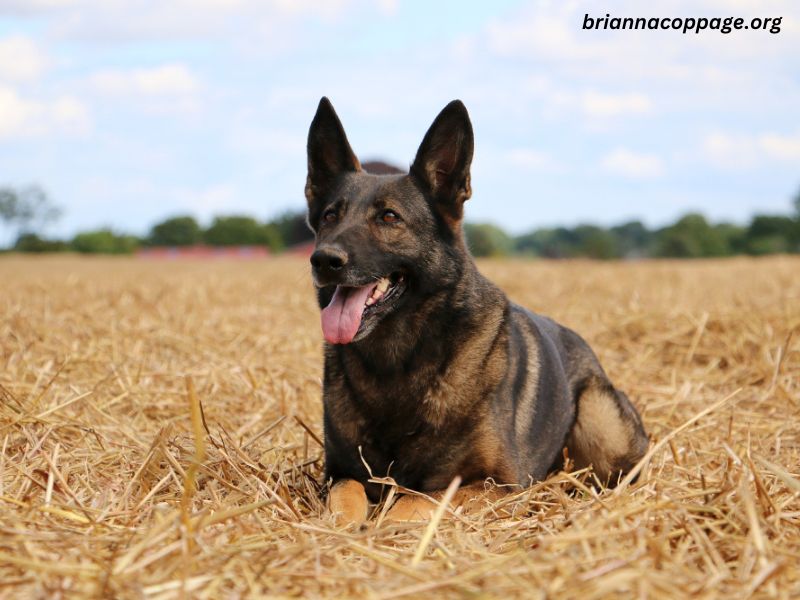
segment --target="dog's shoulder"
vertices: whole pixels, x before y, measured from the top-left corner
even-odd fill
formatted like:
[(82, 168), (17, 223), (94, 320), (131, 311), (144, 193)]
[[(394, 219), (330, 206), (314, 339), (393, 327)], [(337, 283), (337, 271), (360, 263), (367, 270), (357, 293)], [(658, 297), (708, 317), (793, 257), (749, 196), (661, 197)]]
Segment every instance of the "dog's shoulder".
[(520, 329), (525, 329), (530, 332), (530, 337), (537, 346), (538, 351), (543, 357), (555, 362), (564, 371), (571, 383), (575, 383), (593, 375), (605, 375), (595, 354), (587, 342), (575, 331), (547, 316), (539, 314), (519, 305), (510, 303), (511, 326)]

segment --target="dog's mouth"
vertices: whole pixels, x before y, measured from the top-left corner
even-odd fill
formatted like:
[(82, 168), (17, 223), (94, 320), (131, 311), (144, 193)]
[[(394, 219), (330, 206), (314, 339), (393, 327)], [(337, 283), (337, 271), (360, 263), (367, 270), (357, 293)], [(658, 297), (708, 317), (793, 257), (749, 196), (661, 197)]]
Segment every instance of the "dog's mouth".
[(362, 286), (350, 286), (338, 285), (329, 304), (322, 311), (321, 316), (323, 333), (327, 342), (334, 344), (346, 344), (369, 333), (379, 317), (389, 311), (406, 289), (406, 280), (402, 273), (397, 272)]

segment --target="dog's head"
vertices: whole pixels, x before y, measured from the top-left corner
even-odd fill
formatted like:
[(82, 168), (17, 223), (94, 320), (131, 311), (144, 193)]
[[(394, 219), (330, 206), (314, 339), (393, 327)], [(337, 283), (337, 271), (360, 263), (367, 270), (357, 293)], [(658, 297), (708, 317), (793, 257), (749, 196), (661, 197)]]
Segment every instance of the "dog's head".
[(464, 244), (461, 224), (464, 201), (471, 196), (470, 167), (473, 151), (473, 135), (468, 113), (460, 101), (452, 101), (439, 114), (424, 137), (408, 175), (373, 175), (364, 171), (350, 146), (341, 123), (328, 99), (322, 97), (310, 128), (308, 140), (308, 174), (305, 192), (308, 203), (308, 224), (316, 234), (316, 248), (310, 259), (321, 305), (323, 332), (328, 343), (343, 344), (364, 339), (381, 323), (413, 310), (420, 300), (453, 283), (469, 257)]

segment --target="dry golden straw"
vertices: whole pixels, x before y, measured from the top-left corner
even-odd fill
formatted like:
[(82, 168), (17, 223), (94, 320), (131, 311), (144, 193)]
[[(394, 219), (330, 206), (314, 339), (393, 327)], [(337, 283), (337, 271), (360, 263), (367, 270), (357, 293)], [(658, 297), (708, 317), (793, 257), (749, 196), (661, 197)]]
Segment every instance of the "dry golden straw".
[[(149, 262), (126, 258), (23, 257), (0, 256), (0, 598), (81, 597), (136, 599), (274, 597), (387, 598), (409, 597), (640, 598), (800, 598), (800, 259), (792, 257), (675, 262), (487, 261), (480, 267), (517, 301), (578, 331), (594, 346), (612, 380), (629, 394), (641, 412), (653, 442), (647, 457), (616, 491), (596, 489), (591, 471), (562, 472), (496, 500), (479, 499), (467, 510), (441, 506), (429, 523), (403, 524), (385, 520), (386, 506), (378, 505), (365, 529), (338, 530), (325, 518), (322, 501), (321, 337), (319, 317), (305, 259), (281, 258), (248, 262)], [(389, 499), (401, 492), (379, 473)]]
[(448, 506), (459, 487), (461, 483), (461, 477), (456, 476), (449, 485), (433, 513), (411, 562), (413, 567), (419, 564), (432, 540), (436, 530)]

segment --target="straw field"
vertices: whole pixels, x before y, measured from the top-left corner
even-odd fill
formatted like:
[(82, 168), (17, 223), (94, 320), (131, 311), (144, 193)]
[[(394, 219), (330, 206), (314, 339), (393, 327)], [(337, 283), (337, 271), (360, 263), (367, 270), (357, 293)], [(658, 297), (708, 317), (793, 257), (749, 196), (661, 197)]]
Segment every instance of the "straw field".
[(0, 264), (0, 598), (101, 597), (130, 598), (345, 597), (356, 598), (429, 597), (565, 598), (636, 597), (799, 597), (800, 586), (800, 259), (784, 257), (693, 262), (612, 263), (525, 261), (485, 262), (481, 268), (516, 300), (579, 331), (596, 350), (613, 381), (628, 393), (640, 410), (653, 442), (639, 480), (608, 492), (591, 488), (589, 472), (559, 473), (529, 489), (465, 510), (447, 511), (439, 522), (403, 524), (374, 521), (360, 530), (337, 530), (326, 518), (318, 494), (321, 475), (321, 331), (305, 259), (284, 258), (245, 262), (150, 262), (132, 259), (4, 256)]

